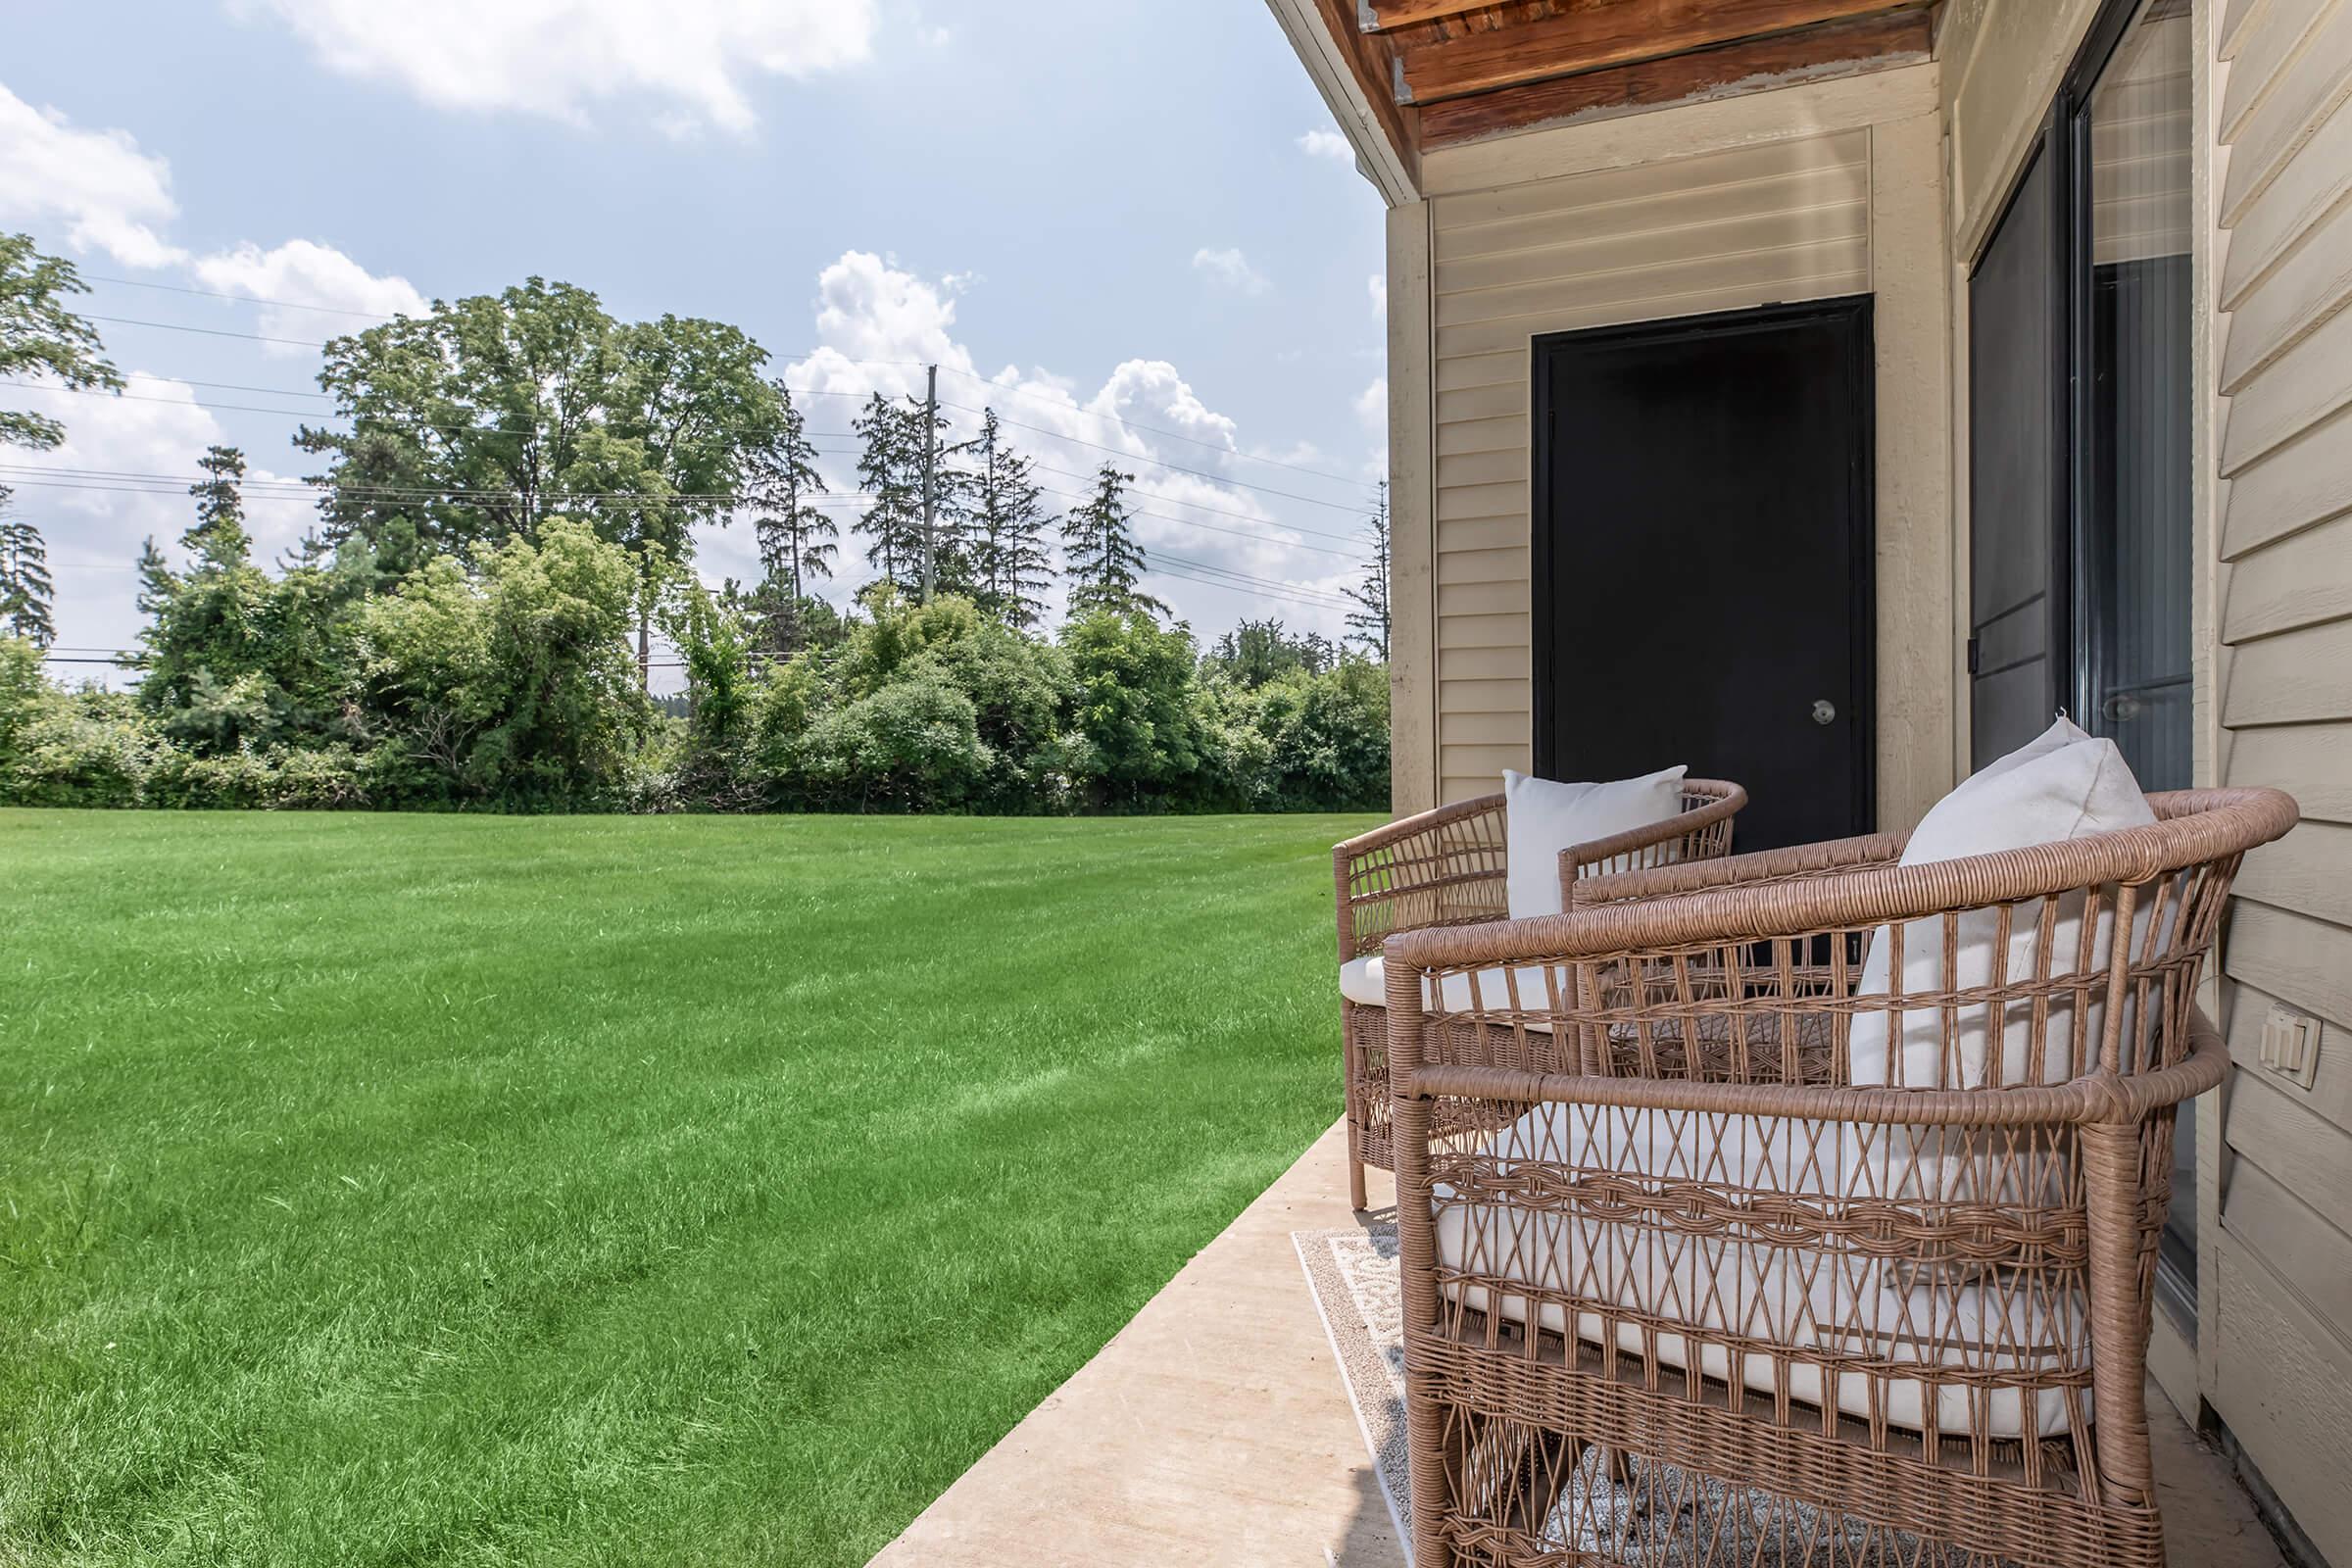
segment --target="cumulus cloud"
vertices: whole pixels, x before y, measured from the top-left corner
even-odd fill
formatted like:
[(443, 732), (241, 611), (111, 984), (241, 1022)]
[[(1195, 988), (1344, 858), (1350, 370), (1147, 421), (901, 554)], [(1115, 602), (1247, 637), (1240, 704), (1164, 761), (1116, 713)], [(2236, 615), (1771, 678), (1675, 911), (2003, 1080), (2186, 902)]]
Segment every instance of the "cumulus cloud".
[(1389, 392), (1387, 376), (1383, 375), (1374, 378), (1355, 399), (1352, 406), (1359, 419), (1368, 429), (1383, 431), (1387, 428)]
[(1332, 129), (1318, 127), (1308, 130), (1297, 139), (1297, 145), (1307, 155), (1351, 165), (1354, 161), (1353, 149), (1344, 136)]
[(1269, 280), (1249, 262), (1245, 254), (1237, 247), (1213, 248), (1203, 247), (1196, 251), (1192, 261), (1192, 269), (1206, 275), (1219, 284), (1245, 294), (1263, 294), (1270, 286)]
[(133, 136), (122, 129), (77, 129), (60, 110), (34, 107), (0, 85), (0, 225), (39, 231), (62, 223), (66, 240), (77, 249), (102, 253), (128, 267), (148, 269), (172, 265), (185, 256), (157, 232), (177, 216), (168, 161), (142, 152)]
[[(192, 270), (206, 286), (225, 293), (282, 302), (262, 308), (257, 320), (263, 336), (308, 340), (355, 330), (369, 323), (364, 318), (421, 314), (428, 308), (424, 297), (402, 276), (378, 276), (336, 248), (298, 238), (267, 251), (251, 243), (197, 260)], [(280, 343), (264, 344), (265, 353), (302, 358), (315, 351)]]
[[(817, 349), (783, 371), (817, 430), (847, 431), (858, 402), (870, 393), (921, 395), (925, 364), (939, 365), (941, 402), (958, 436), (976, 426), (979, 409), (994, 406), (1015, 445), (1035, 459), (1047, 505), (1060, 513), (1083, 499), (1100, 465), (1110, 462), (1137, 475), (1129, 491), (1139, 537), (1164, 567), (1152, 586), (1200, 624), (1223, 624), (1243, 614), (1278, 614), (1294, 626), (1339, 634), (1341, 609), (1322, 602), (1335, 582), (1352, 582), (1360, 568), (1331, 541), (1284, 525), (1272, 499), (1247, 482), (1268, 483), (1269, 474), (1248, 463), (1237, 421), (1209, 406), (1173, 363), (1137, 356), (1117, 364), (1092, 392), (1070, 377), (1033, 367), (982, 368), (958, 333), (959, 276), (927, 277), (874, 253), (850, 251), (820, 272), (813, 307)], [(744, 530), (697, 532), (706, 574), (757, 571)], [(845, 589), (871, 577), (848, 529), (857, 508), (841, 506)], [(1345, 512), (1284, 502), (1309, 527), (1344, 534), (1351, 524)], [(1269, 599), (1248, 583), (1200, 581), (1221, 570), (1264, 579), (1315, 600)], [(836, 450), (819, 464), (838, 490), (856, 490), (854, 451)], [(1284, 479), (1276, 488), (1311, 485), (1312, 479)]]
[(1388, 301), (1385, 274), (1372, 274), (1367, 279), (1367, 288), (1373, 315), (1385, 319)]
[(876, 0), (501, 0), (489, 5), (469, 0), (231, 0), (237, 14), (273, 19), (303, 40), (331, 69), (365, 79), (389, 81), (438, 109), (530, 114), (585, 124), (591, 106), (621, 99), (650, 103), (664, 134), (678, 135), (687, 123), (706, 122), (740, 135), (757, 125), (748, 79), (759, 76), (804, 77), (857, 64), (870, 55), (875, 27)]

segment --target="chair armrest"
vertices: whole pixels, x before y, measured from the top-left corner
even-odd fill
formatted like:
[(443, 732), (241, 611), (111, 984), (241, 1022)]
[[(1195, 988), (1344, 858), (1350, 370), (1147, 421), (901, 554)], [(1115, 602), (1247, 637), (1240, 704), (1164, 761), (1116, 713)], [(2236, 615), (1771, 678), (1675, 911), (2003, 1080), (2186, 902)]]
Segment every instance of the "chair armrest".
[(1340, 961), (1377, 951), (1386, 937), (1399, 931), (1501, 918), (1505, 911), (1504, 797), (1498, 793), (1451, 804), (1394, 822), (1336, 845), (1333, 852)]

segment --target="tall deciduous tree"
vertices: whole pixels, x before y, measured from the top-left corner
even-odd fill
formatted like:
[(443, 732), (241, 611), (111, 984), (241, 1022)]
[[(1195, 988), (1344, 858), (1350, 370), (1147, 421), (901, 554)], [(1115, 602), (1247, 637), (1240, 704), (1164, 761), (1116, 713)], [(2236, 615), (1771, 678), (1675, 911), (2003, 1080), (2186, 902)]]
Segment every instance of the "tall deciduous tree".
[(1381, 482), (1376, 508), (1367, 520), (1373, 543), (1373, 554), (1360, 584), (1342, 589), (1358, 608), (1346, 615), (1350, 641), (1360, 644), (1380, 662), (1386, 662), (1390, 656), (1391, 624), (1390, 577), (1391, 573), (1391, 530), (1386, 480)]
[[(421, 318), (402, 318), (328, 344), (319, 380), (350, 429), (303, 427), (296, 445), (330, 458), (321, 509), (330, 542), (358, 536), (373, 550), (383, 576), (396, 577), (435, 552), (471, 542), (534, 537), (544, 518), (560, 510), (587, 520), (601, 536), (629, 548), (649, 583), (659, 561), (687, 559), (694, 520), (729, 516), (751, 453), (768, 444), (780, 417), (774, 391), (760, 373), (767, 356), (746, 334), (723, 323), (666, 316), (645, 323), (617, 323), (590, 291), (535, 277), (500, 293), (437, 303)], [(640, 645), (653, 596), (641, 591)]]
[(725, 323), (665, 314), (657, 320), (616, 328), (618, 366), (610, 416), (615, 435), (636, 448), (644, 476), (636, 496), (608, 496), (589, 513), (602, 536), (626, 547), (638, 563), (641, 585), (637, 634), (640, 670), (650, 677), (650, 627), (661, 562), (683, 564), (693, 557), (692, 523), (701, 518), (726, 521), (748, 477), (751, 455), (771, 442), (781, 417), (774, 387), (760, 374), (769, 356), (742, 330)]
[(754, 505), (756, 537), (766, 582), (788, 592), (794, 602), (807, 597), (808, 579), (832, 576), (838, 524), (813, 499), (828, 489), (815, 465), (816, 450), (807, 436), (803, 413), (793, 404), (789, 388), (780, 380), (772, 383), (778, 406), (778, 421), (770, 442), (749, 454), (747, 499)]
[[(0, 375), (12, 380), (35, 380), (76, 390), (122, 390), (123, 380), (103, 355), (98, 331), (64, 303), (72, 296), (87, 292), (71, 262), (36, 252), (29, 234), (0, 232)], [(35, 412), (0, 407), (0, 443), (49, 451), (64, 441), (65, 429), (57, 419)]]
[(1165, 614), (1167, 606), (1140, 590), (1140, 578), (1149, 565), (1145, 549), (1135, 538), (1123, 492), (1135, 477), (1106, 463), (1099, 468), (1095, 494), (1064, 516), (1062, 530), (1068, 573), (1071, 582), (1070, 607), (1073, 616), (1101, 608), (1122, 612), (1141, 610)]
[(971, 594), (978, 603), (1016, 627), (1031, 627), (1039, 620), (1043, 607), (1041, 595), (1053, 576), (1044, 534), (1052, 519), (1043, 504), (1041, 488), (1032, 480), (1033, 461), (1005, 442), (994, 408), (984, 410), (979, 432), (956, 449), (968, 465), (956, 486), (959, 543), (968, 562)]
[(54, 640), (53, 584), (47, 564), (45, 546), (38, 530), (28, 520), (10, 514), (12, 491), (0, 484), (0, 630), (46, 649)]
[[(38, 253), (29, 234), (0, 232), (0, 379), (31, 381), (81, 391), (122, 391), (123, 379), (104, 356), (98, 331), (65, 303), (87, 290), (71, 262)], [(21, 517), (0, 517), (0, 624), (45, 647), (54, 639), (54, 589), (46, 562), (45, 545), (35, 525)], [(0, 406), (0, 447), (17, 446), (45, 451), (57, 447), (66, 436), (62, 422), (42, 413)], [(0, 512), (5, 512), (9, 491), (0, 486)]]

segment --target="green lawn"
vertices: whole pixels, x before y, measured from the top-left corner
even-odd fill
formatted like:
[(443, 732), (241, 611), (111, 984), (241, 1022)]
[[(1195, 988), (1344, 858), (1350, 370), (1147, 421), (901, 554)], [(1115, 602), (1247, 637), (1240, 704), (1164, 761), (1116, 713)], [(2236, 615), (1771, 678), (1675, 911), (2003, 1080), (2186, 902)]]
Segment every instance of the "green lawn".
[(860, 1563), (1114, 1331), (1339, 1112), (1328, 847), (1366, 822), (1336, 816), (1068, 821), (780, 817), (561, 818), (0, 812), (0, 1563)]

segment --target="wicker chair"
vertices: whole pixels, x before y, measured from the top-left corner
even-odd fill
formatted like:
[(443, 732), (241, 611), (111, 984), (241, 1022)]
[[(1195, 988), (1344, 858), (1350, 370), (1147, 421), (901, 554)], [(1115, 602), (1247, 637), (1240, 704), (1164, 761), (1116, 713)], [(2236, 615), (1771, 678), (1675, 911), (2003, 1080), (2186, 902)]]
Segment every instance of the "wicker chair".
[[(1407, 817), (1334, 847), (1339, 952), (1342, 964), (1379, 951), (1386, 938), (1402, 931), (1501, 919), (1506, 915), (1505, 797), (1497, 792)], [(1743, 788), (1721, 780), (1685, 779), (1682, 814), (1677, 818), (1566, 850), (1559, 858), (1564, 905), (1572, 903), (1580, 876), (1718, 858), (1730, 853), (1734, 818), (1748, 799)], [(1351, 1202), (1360, 1210), (1366, 1203), (1364, 1166), (1391, 1169), (1385, 1008), (1342, 998), (1343, 1062)]]
[[(1390, 943), (1386, 967), (1401, 1238), (1412, 1524), (1419, 1566), (1594, 1563), (2160, 1565), (2164, 1559), (2142, 1391), (2157, 1243), (2168, 1209), (2175, 1106), (2220, 1082), (2227, 1054), (2191, 1000), (2242, 852), (2287, 832), (2295, 805), (2274, 790), (2229, 790), (2152, 796), (2156, 824), (1997, 855), (1900, 868), (1893, 835), (1600, 877), (1559, 917), (1422, 931)], [(1500, 1065), (1494, 1038), (1539, 1033), (1581, 1041), (1582, 1071)], [(1424, 983), (1473, 975), (1469, 1007), (1428, 1011)]]

